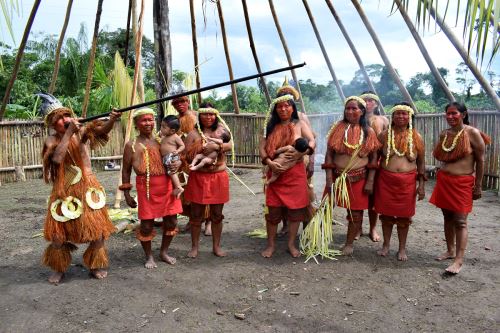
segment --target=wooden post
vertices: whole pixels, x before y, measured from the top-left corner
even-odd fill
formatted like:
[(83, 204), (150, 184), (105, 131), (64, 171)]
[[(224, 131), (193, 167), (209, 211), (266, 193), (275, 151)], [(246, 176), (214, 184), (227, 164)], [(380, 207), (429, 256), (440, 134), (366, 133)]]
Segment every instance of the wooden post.
[[(195, 77), (196, 87), (198, 90), (201, 86), (200, 77), (200, 73), (198, 55), (197, 37), (196, 28), (196, 24), (194, 4), (194, 0), (190, 0), (190, 9), (191, 23), (192, 39), (193, 49), (194, 65)], [(198, 105), (202, 102), (201, 93), (197, 93), (197, 97)]]
[(327, 53), (316, 25), (315, 20), (313, 16), (309, 6), (306, 0), (302, 0), (316, 37), (317, 40), (330, 72), (338, 93), (342, 101), (345, 101), (345, 96), (336, 75)]
[[(216, 1), (221, 26), (221, 30), (224, 48), (227, 65), (229, 74), (230, 80), (234, 79), (228, 46), (224, 22), (223, 13), (221, 5), (221, 0)], [(236, 84), (231, 84), (232, 97), (234, 106), (234, 113), (239, 114), (240, 112), (236, 88)]]
[(25, 182), (26, 180), (25, 172), (24, 171), (24, 167), (22, 166), (15, 166), (15, 170), (16, 182), (20, 181)]

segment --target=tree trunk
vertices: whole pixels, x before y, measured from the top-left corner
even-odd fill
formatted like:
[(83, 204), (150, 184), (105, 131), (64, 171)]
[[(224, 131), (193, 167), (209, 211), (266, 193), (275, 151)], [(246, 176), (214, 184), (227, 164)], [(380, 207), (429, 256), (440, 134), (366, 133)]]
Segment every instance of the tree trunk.
[(127, 67), (128, 61), (128, 50), (129, 46), (130, 30), (131, 16), (132, 10), (132, 6), (133, 0), (129, 0), (128, 12), (127, 17), (127, 21), (126, 32), (125, 41), (124, 58), (124, 63), (125, 67)]
[(95, 57), (96, 50), (98, 38), (100, 20), (102, 12), (102, 8), (103, 0), (99, 0), (96, 15), (92, 44), (91, 50), (88, 67), (86, 83), (84, 99), (82, 105), (82, 112), (81, 116), (84, 118), (86, 117), (87, 109), (90, 96), (91, 85), (93, 77), (93, 72)]
[(400, 12), (411, 33), (414, 38), (416, 43), (428, 65), (431, 71), (431, 72), (443, 91), (446, 95), (447, 99), (451, 102), (455, 101), (454, 97), (440, 73), (434, 64), (423, 42), (413, 24), (400, 0), (393, 0), (397, 5)]
[[(155, 54), (155, 75), (156, 79), (155, 84), (155, 89), (157, 98), (165, 97), (171, 88), (172, 82), (172, 50), (170, 41), (169, 18), (169, 13), (168, 0), (154, 0), (153, 5), (153, 18), (154, 32)], [(163, 103), (158, 103), (157, 107), (158, 115), (158, 123), (164, 116), (164, 112), (166, 108)]]
[(24, 31), (23, 37), (20, 44), (16, 58), (11, 77), (4, 93), (3, 101), (0, 110), (0, 121), (2, 120), (10, 97), (10, 93), (12, 89), (18, 73), (20, 65), (26, 45), (38, 8), (40, 4), (41, 0), (36, 0), (34, 3), (29, 17)]
[(338, 93), (342, 101), (345, 101), (345, 96), (336, 75), (326, 50), (323, 43), (310, 8), (306, 0), (302, 0), (303, 3), (308, 16), (315, 34), (317, 40), (322, 52), (335, 85)]
[[(255, 46), (253, 38), (252, 30), (248, 13), (248, 10), (246, 0), (242, 0), (242, 3), (243, 7), (246, 26), (247, 31), (249, 39), (249, 41), (252, 53), (256, 66), (257, 70), (259, 74), (262, 73), (259, 60), (257, 55)], [(269, 93), (266, 83), (265, 79), (266, 78), (262, 77), (260, 79), (264, 92), (267, 102), (269, 105), (271, 103), (271, 99)]]
[[(286, 41), (281, 29), (281, 27), (274, 7), (273, 0), (269, 0), (269, 4), (275, 25), (285, 52), (289, 66), (293, 65), (292, 61)], [(305, 114), (305, 106), (303, 101), (299, 82), (296, 75), (295, 70), (292, 69), (291, 72), (293, 79), (297, 85), (297, 89), (299, 93), (300, 97), (300, 105), (302, 109), (302, 110)]]
[[(228, 45), (227, 40), (224, 20), (223, 13), (221, 5), (221, 0), (216, 1), (221, 28), (221, 32), (223, 41), (224, 49), (230, 80), (234, 80)], [(236, 84), (231, 84), (232, 97), (234, 106), (234, 114), (240, 114), (238, 99), (237, 97)]]
[(69, 21), (70, 18), (73, 1), (74, 0), (69, 0), (68, 2), (65, 19), (64, 22), (59, 38), (58, 44), (56, 49), (54, 69), (50, 85), (48, 91), (51, 95), (54, 92), (58, 74), (60, 63), (60, 55), (61, 49), (63, 44), (66, 31)]
[[(141, 61), (142, 41), (143, 33), (144, 11), (144, 4), (145, 0), (141, 0), (141, 11), (139, 17), (139, 28), (135, 37), (135, 63), (133, 83), (131, 95), (130, 105), (135, 104), (137, 85), (138, 87), (138, 82), (141, 77), (140, 73), (141, 71)], [(132, 129), (133, 117), (133, 109), (128, 114), (128, 118), (127, 125), (125, 133), (124, 141), (125, 143), (129, 141)], [(121, 184), (121, 173), (117, 176), (119, 177), (116, 191), (114, 207), (119, 209), (122, 195), (121, 191), (118, 189)]]
[[(201, 86), (200, 79), (200, 73), (198, 55), (197, 37), (196, 28), (196, 22), (194, 4), (194, 0), (190, 0), (190, 11), (191, 21), (192, 39), (193, 49), (194, 65), (195, 77), (196, 87), (198, 90)], [(201, 97), (201, 93), (197, 93), (197, 97), (198, 105), (201, 104), (202, 100)]]
[(480, 71), (477, 67), (472, 61), (468, 55), (466, 50), (462, 46), (460, 42), (439, 15), (435, 11), (432, 5), (429, 9), (430, 13), (433, 17), (441, 29), (443, 31), (460, 55), (465, 63), (469, 68), (474, 76), (486, 93), (492, 100), (496, 107), (497, 111), (500, 111), (500, 99), (494, 90), (488, 82), (483, 76)]
[(410, 95), (405, 87), (401, 81), (397, 73), (393, 67), (386, 54), (380, 42), (376, 33), (372, 27), (368, 19), (360, 5), (357, 0), (351, 0), (351, 1), (358, 12), (360, 17), (371, 36), (374, 43), (383, 61), (394, 81), (398, 87), (403, 96), (406, 101), (410, 103), (413, 108), (416, 109), (413, 101)]
[[(325, 0), (330, 10), (340, 29), (352, 52), (358, 64), (363, 75), (370, 90), (377, 94), (376, 90), (367, 72), (360, 56), (348, 33), (339, 16), (333, 6), (332, 2), (329, 0)], [(382, 114), (384, 114), (383, 104), (379, 102), (380, 109)]]

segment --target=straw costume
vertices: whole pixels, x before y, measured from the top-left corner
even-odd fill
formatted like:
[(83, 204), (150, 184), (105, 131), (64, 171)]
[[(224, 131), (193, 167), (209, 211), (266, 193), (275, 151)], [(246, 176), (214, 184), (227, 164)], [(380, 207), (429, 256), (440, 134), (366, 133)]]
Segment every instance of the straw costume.
[[(105, 123), (96, 120), (79, 130), (70, 137), (62, 163), (57, 164), (54, 160), (54, 155), (58, 147), (65, 138), (65, 134), (58, 133), (52, 133), (47, 139), (42, 152), (43, 164), (43, 174), (45, 182), (53, 184), (44, 225), (44, 236), (47, 241), (52, 242), (43, 253), (42, 263), (56, 272), (65, 273), (71, 262), (71, 252), (77, 249), (75, 243), (91, 243), (85, 252), (83, 258), (84, 265), (91, 270), (106, 268), (108, 264), (107, 252), (104, 246), (91, 246), (93, 242), (107, 239), (115, 229), (109, 218), (105, 205), (106, 201), (104, 190), (90, 169), (90, 160), (88, 156), (82, 157), (87, 148), (84, 144), (89, 143), (91, 149), (105, 144), (108, 140), (108, 132), (97, 130)], [(76, 117), (72, 110), (64, 107), (55, 97), (49, 94), (38, 94), (44, 100), (41, 108), (45, 116), (45, 125), (53, 132), (55, 123), (63, 117)], [(114, 118), (109, 119), (114, 122)]]

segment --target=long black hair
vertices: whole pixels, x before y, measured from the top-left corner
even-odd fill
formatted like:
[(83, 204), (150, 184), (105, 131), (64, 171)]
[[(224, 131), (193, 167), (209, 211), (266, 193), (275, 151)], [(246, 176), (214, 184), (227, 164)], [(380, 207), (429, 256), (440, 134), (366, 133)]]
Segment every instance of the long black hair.
[[(364, 133), (365, 141), (367, 137), (368, 139), (368, 133), (369, 127), (368, 123), (366, 119), (366, 107), (359, 101), (353, 98), (346, 101), (345, 105), (350, 101), (355, 101), (360, 109), (362, 110), (362, 115), (360, 119), (359, 123)], [(344, 116), (343, 120), (345, 123), (349, 123), (348, 122), (345, 115), (345, 107), (344, 105)]]
[[(270, 135), (274, 129), (275, 125), (281, 122), (281, 120), (278, 115), (276, 111), (276, 108), (277, 104), (275, 104), (266, 128), (266, 135)], [(291, 99), (286, 101), (288, 104), (292, 106), (293, 110), (291, 117), (291, 121), (296, 123), (299, 119), (297, 108), (295, 102)]]
[(456, 107), (457, 110), (462, 114), (466, 113), (463, 119), (463, 123), (466, 125), (470, 125), (468, 115), (467, 108), (465, 105), (465, 104), (457, 102), (451, 102), (445, 106), (445, 112), (451, 107)]
[[(377, 106), (374, 110), (373, 113), (376, 115), (381, 115), (380, 108), (380, 101), (375, 101), (377, 102)], [(373, 91), (369, 90), (365, 91), (364, 92), (363, 90), (362, 95), (367, 94), (371, 94), (379, 96)]]
[[(394, 104), (394, 106), (401, 105), (407, 106), (413, 109), (410, 103), (406, 102), (401, 102)], [(415, 123), (415, 109), (414, 112), (411, 117), (412, 124), (416, 124)], [(392, 115), (391, 118), (391, 125), (393, 125)], [(409, 128), (409, 124), (408, 123), (407, 128)], [(415, 125), (413, 125), (414, 128)]]
[[(213, 104), (209, 102), (204, 102), (200, 104), (200, 108), (214, 108)], [(210, 128), (213, 132), (214, 131), (217, 129), (219, 122), (218, 118), (216, 117), (214, 122)], [(201, 131), (203, 131), (202, 124), (201, 126), (200, 115), (202, 114), (198, 114), (198, 121), (195, 125), (195, 126), (197, 129), (201, 129)]]

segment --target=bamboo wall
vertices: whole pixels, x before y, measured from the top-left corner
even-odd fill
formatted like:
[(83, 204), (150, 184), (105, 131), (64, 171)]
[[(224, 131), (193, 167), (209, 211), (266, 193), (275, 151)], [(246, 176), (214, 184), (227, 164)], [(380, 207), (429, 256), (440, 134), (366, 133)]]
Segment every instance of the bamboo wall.
[[(12, 121), (10, 122), (0, 122), (0, 183), (6, 183), (15, 181), (14, 166), (24, 166), (27, 179), (31, 179), (41, 177), (41, 153), (44, 139), (47, 134), (42, 122), (24, 121)], [(260, 165), (260, 160), (258, 150), (258, 144), (264, 121), (264, 115), (246, 114), (222, 114), (223, 117), (231, 129), (235, 143), (236, 164), (251, 165)], [(480, 129), (493, 138), (493, 144), (486, 148), (484, 187), (490, 189), (499, 189), (499, 179), (500, 167), (499, 163), (500, 143), (496, 138), (500, 133), (500, 113), (493, 111), (483, 111), (479, 112), (469, 111), (471, 125)], [(443, 114), (422, 114), (417, 116), (416, 126), (426, 143), (426, 165), (439, 165), (432, 156), (432, 150), (440, 132), (447, 127), (446, 121)], [(120, 161), (123, 147), (123, 131), (118, 123), (112, 132), (110, 142), (104, 147), (92, 152), (93, 166), (96, 170), (102, 170), (105, 163), (109, 160)], [(317, 133), (317, 154), (324, 154), (326, 147), (326, 134), (334, 121), (340, 119), (341, 114), (308, 115), (314, 131)]]

